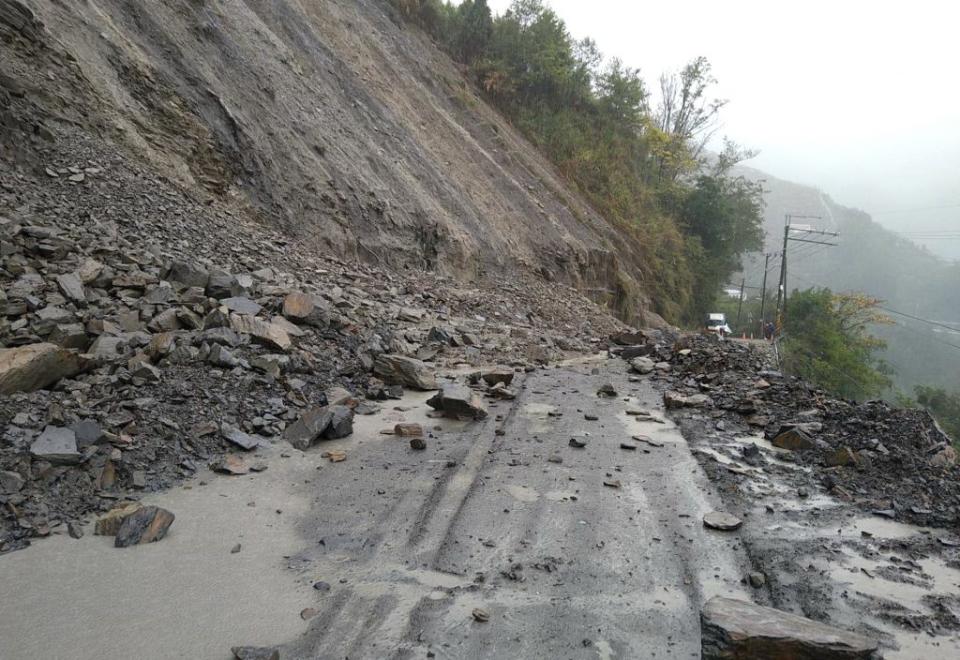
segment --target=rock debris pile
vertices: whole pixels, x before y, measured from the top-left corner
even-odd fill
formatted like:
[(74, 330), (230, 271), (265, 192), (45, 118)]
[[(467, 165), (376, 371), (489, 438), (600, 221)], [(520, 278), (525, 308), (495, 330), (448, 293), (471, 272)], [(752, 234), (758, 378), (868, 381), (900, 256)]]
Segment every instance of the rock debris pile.
[[(776, 447), (792, 451), (779, 458), (812, 468), (814, 472), (792, 471), (793, 478), (802, 479), (809, 473), (810, 483), (799, 484), (801, 491), (818, 486), (833, 496), (880, 515), (923, 525), (950, 527), (960, 524), (960, 468), (953, 445), (926, 410), (898, 408), (879, 400), (861, 403), (835, 398), (803, 381), (777, 372), (768, 352), (755, 346), (698, 335), (675, 337), (658, 332), (645, 335), (618, 335), (611, 351), (629, 360), (634, 371), (641, 374), (653, 373), (663, 388), (666, 407), (675, 411), (682, 423), (698, 432), (720, 433), (734, 438), (761, 434)], [(767, 461), (753, 444), (744, 449), (743, 461), (759, 465)], [(724, 478), (738, 479), (736, 472), (728, 472)]]
[[(284, 438), (299, 449), (351, 433), (354, 414), (372, 414), (382, 400), (399, 397), (403, 387), (438, 390), (436, 370), (456, 365), (506, 364), (506, 372), (597, 349), (601, 338), (623, 326), (570, 289), (505, 276), (474, 286), (459, 285), (440, 275), (416, 272), (398, 273), (321, 256), (313, 249), (216, 206), (191, 199), (171, 184), (98, 145), (63, 138), (35, 173), (0, 170), (0, 553), (25, 546), (31, 538), (190, 476), (209, 465), (230, 475), (251, 470), (241, 455)], [(436, 406), (452, 415), (484, 416), (482, 404), (463, 390), (447, 386), (437, 398)], [(484, 374), (482, 383), (496, 396), (510, 399), (509, 377)]]

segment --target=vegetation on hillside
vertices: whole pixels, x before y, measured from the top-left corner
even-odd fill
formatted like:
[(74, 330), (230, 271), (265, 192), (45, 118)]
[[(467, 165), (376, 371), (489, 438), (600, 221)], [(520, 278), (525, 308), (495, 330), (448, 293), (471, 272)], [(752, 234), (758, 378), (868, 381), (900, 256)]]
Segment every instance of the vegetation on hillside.
[(502, 16), (493, 17), (485, 0), (464, 0), (458, 4), (436, 0), (389, 0), (407, 19), (420, 25), (454, 58), (466, 66), (485, 96), (552, 160), (558, 169), (607, 219), (631, 235), (642, 253), (637, 256), (656, 311), (675, 322), (698, 325), (712, 306), (728, 276), (738, 269), (740, 254), (761, 248), (762, 191), (759, 185), (731, 175), (731, 166), (750, 155), (730, 143), (718, 157), (703, 153), (725, 102), (712, 97), (713, 78), (708, 60), (698, 57), (676, 74), (659, 78), (659, 103), (653, 108), (650, 91), (640, 72), (615, 59), (606, 62), (593, 40), (573, 40), (561, 19), (540, 0), (516, 0)]
[(869, 333), (870, 327), (889, 323), (889, 319), (877, 311), (880, 301), (858, 294), (836, 294), (825, 288), (793, 293), (788, 302), (786, 313), (790, 328), (783, 338), (782, 347), (784, 366), (788, 371), (839, 395), (859, 400), (877, 396), (890, 387), (889, 368), (876, 356), (886, 344)]
[(915, 391), (917, 404), (926, 409), (936, 418), (945, 432), (949, 434), (955, 443), (960, 443), (960, 392), (949, 392), (941, 388), (922, 386), (916, 386)]

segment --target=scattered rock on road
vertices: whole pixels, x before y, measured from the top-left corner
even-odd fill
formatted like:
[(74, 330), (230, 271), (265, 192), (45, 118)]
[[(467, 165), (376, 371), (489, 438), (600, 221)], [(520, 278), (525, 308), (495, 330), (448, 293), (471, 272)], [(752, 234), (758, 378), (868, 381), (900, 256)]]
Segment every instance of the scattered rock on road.
[(703, 520), (704, 526), (713, 529), (723, 531), (733, 531), (739, 529), (742, 525), (744, 521), (733, 515), (725, 512), (713, 511), (704, 515)]
[(477, 393), (465, 386), (457, 384), (446, 384), (441, 387), (439, 392), (426, 402), (430, 407), (443, 412), (445, 416), (460, 419), (471, 419), (478, 420), (487, 417), (487, 409)]
[(236, 476), (248, 474), (250, 470), (249, 466), (245, 462), (241, 457), (233, 454), (228, 454), (214, 461), (210, 465), (211, 470), (218, 473)]
[(706, 603), (701, 613), (701, 656), (703, 660), (760, 659), (789, 658), (801, 660), (853, 660), (873, 658), (878, 649), (878, 643), (869, 638), (796, 615), (747, 602), (723, 597), (714, 597)]
[(422, 425), (415, 423), (399, 423), (395, 425), (393, 432), (396, 435), (402, 437), (421, 437), (425, 434)]
[(141, 503), (135, 502), (118, 506), (112, 509), (106, 514), (96, 521), (94, 535), (112, 536), (116, 535), (124, 519), (142, 508)]
[(647, 357), (640, 356), (632, 359), (630, 363), (632, 370), (642, 375), (650, 374), (654, 371), (656, 363), (651, 359)]
[(613, 385), (609, 383), (606, 383), (599, 388), (596, 395), (603, 397), (608, 397), (612, 398), (617, 396), (617, 392)]
[(173, 513), (156, 506), (145, 506), (124, 518), (116, 534), (115, 547), (119, 548), (159, 541), (165, 537), (167, 531), (174, 521), (175, 517)]
[(342, 450), (329, 450), (320, 455), (325, 458), (326, 458), (332, 463), (337, 463), (345, 461), (347, 456), (346, 452)]
[(231, 650), (235, 660), (280, 660), (279, 649), (268, 647), (257, 647), (245, 646), (243, 647), (233, 647)]
[(704, 394), (697, 394), (686, 396), (674, 391), (668, 391), (664, 393), (664, 400), (665, 406), (669, 409), (674, 409), (688, 407), (703, 407), (709, 405), (711, 401), (710, 397)]

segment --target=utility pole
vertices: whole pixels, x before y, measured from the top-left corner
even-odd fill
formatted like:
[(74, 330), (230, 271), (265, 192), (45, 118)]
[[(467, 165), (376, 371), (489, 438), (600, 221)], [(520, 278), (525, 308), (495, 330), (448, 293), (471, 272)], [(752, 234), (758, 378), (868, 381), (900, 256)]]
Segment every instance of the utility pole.
[(771, 254), (767, 253), (765, 256), (765, 262), (763, 280), (761, 291), (761, 303), (760, 318), (761, 328), (760, 337), (766, 337), (765, 326), (765, 298), (768, 272), (769, 268), (769, 262)]
[(737, 323), (738, 328), (741, 320), (742, 309), (744, 296), (745, 278), (742, 278), (741, 283), (740, 289), (738, 310)]
[(781, 266), (778, 290), (776, 320), (776, 330), (779, 335), (782, 331), (785, 313), (781, 306), (785, 307), (786, 282), (787, 270), (787, 255), (790, 227), (790, 220), (791, 216), (787, 214), (785, 223), (783, 246), (781, 256)]
[[(785, 321), (787, 298), (787, 254), (790, 241), (795, 241), (835, 247), (839, 244), (825, 241), (815, 240), (806, 237), (813, 235), (820, 236), (839, 237), (839, 233), (822, 231), (801, 227), (793, 229), (791, 225), (791, 219), (823, 219), (819, 216), (792, 215), (787, 213), (785, 220), (783, 251), (781, 257), (781, 267), (777, 306), (777, 333), (782, 333)], [(791, 236), (791, 231), (802, 232), (804, 237)]]

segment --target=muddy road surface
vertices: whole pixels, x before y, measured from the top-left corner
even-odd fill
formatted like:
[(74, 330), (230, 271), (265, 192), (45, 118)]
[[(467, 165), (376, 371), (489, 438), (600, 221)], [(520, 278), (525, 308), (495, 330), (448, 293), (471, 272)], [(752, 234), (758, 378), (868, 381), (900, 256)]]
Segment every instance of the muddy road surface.
[[(357, 417), (354, 435), (302, 453), (285, 446), (259, 450), (270, 467), (262, 474), (233, 477), (205, 474), (177, 490), (145, 498), (176, 511), (177, 521), (163, 542), (128, 550), (112, 549), (110, 539), (89, 534), (78, 540), (60, 534), (2, 559), (2, 591), (19, 595), (0, 604), (0, 658), (55, 657), (230, 658), (233, 645), (281, 646), (282, 658), (467, 657), (580, 658), (699, 657), (699, 608), (710, 595), (746, 596), (749, 569), (737, 535), (704, 529), (702, 516), (721, 505), (676, 427), (664, 418), (659, 395), (649, 382), (631, 378), (620, 360), (575, 362), (531, 373), (515, 382), (516, 400), (491, 403), (488, 419), (473, 423), (427, 417), (426, 394), (409, 394), (372, 417)], [(412, 450), (407, 439), (380, 433), (400, 422), (421, 422), (426, 432), (426, 450)], [(321, 455), (332, 448), (346, 451), (346, 461), (332, 463)], [(617, 395), (597, 394), (607, 384)]]
[[(538, 372), (527, 377), (517, 400), (492, 407), (488, 422), (427, 438), (427, 451), (412, 452), (397, 438), (361, 444), (334, 479), (320, 484), (322, 506), (300, 527), (309, 544), (302, 558), (332, 589), (317, 605), (317, 620), (306, 635), (288, 650), (290, 657), (423, 657), (426, 651), (441, 657), (699, 657), (699, 608), (704, 599), (715, 594), (741, 595), (744, 569), (736, 538), (703, 529), (701, 516), (714, 508), (709, 488), (676, 429), (670, 423), (639, 422), (628, 412), (657, 412), (656, 395), (646, 383), (629, 383), (624, 369), (614, 373), (587, 363)], [(618, 396), (597, 396), (597, 390), (611, 384)]]

